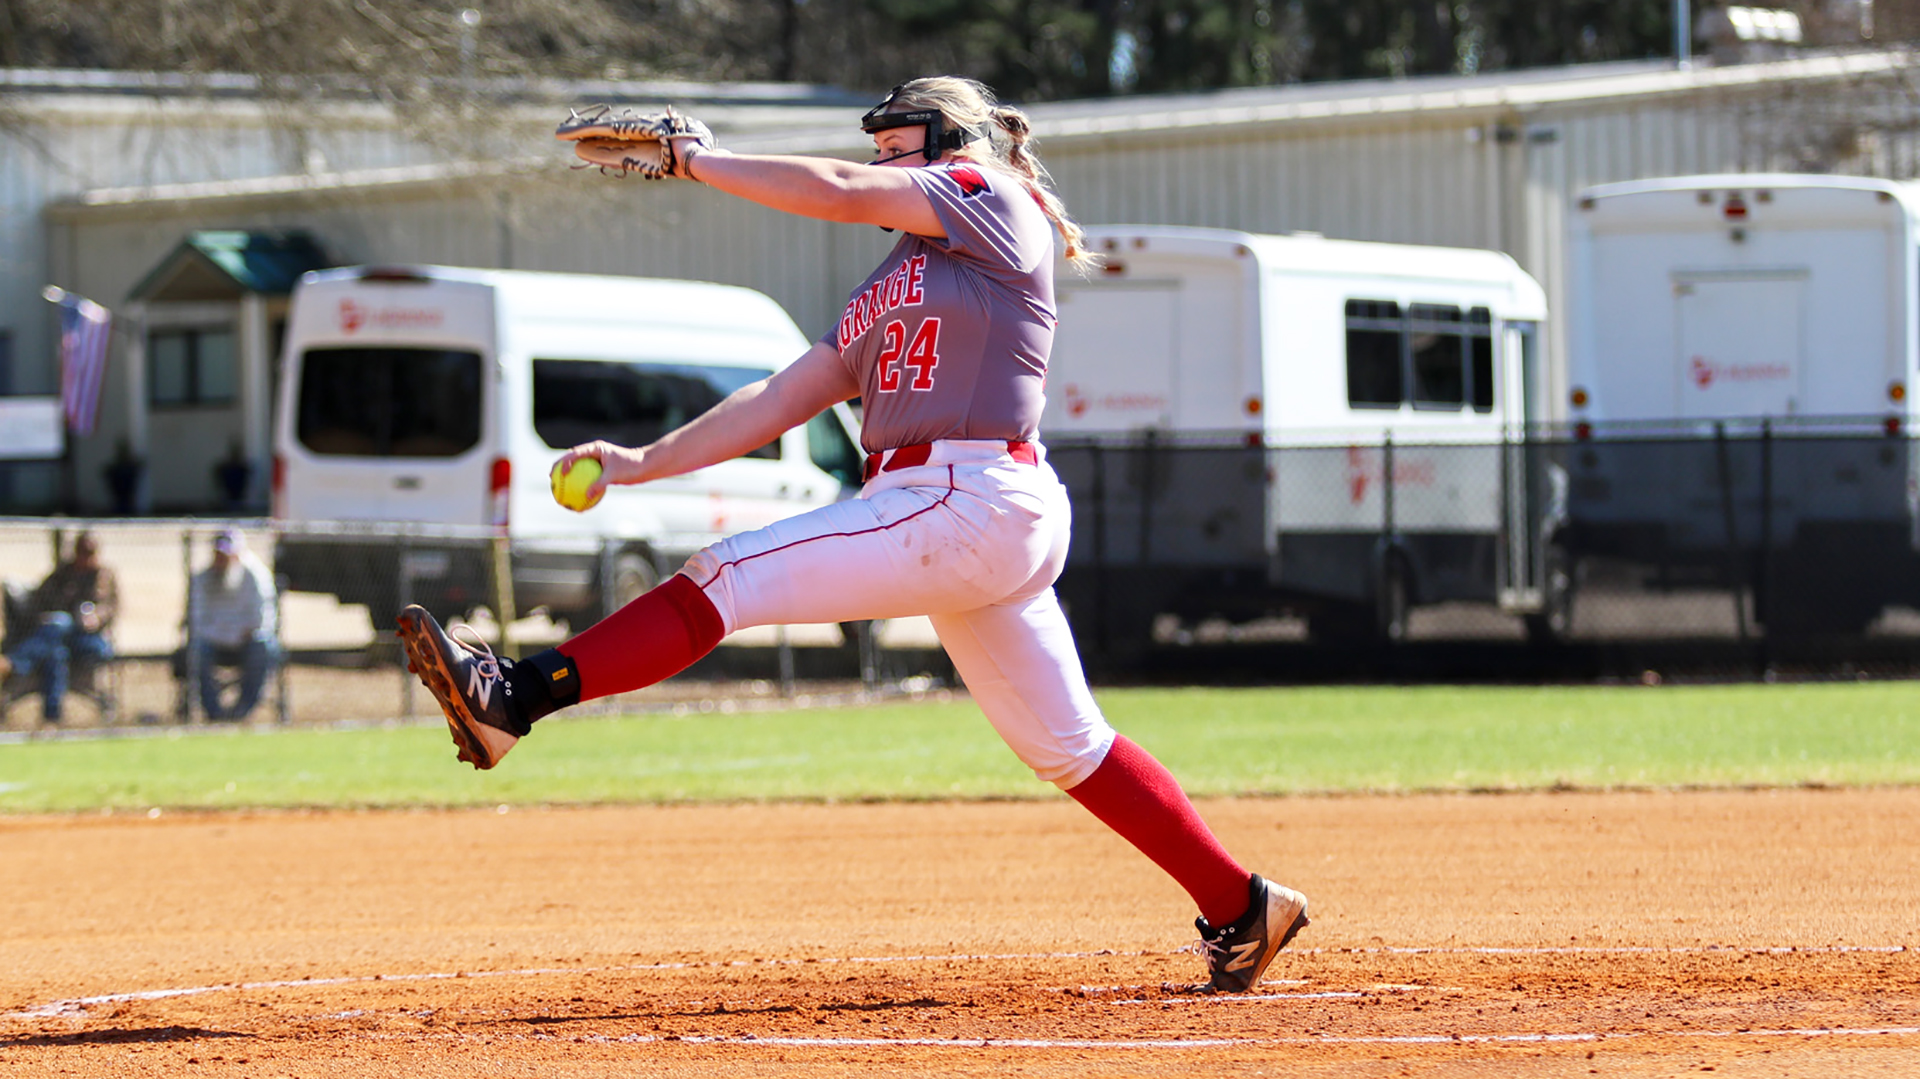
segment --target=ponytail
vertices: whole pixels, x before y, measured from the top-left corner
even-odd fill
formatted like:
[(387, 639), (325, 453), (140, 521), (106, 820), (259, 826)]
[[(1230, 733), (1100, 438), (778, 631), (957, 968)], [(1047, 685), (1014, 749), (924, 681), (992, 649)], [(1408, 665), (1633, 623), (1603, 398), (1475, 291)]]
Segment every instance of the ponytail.
[(994, 153), (1022, 182), (1058, 231), (1063, 241), (1065, 259), (1078, 271), (1085, 274), (1098, 263), (1099, 257), (1085, 247), (1083, 229), (1068, 215), (1062, 202), (1052, 190), (1050, 175), (1031, 147), (1036, 141), (1032, 135), (1030, 121), (1021, 110), (1008, 106), (994, 106), (990, 114), (991, 121), (1004, 133), (1004, 151)]

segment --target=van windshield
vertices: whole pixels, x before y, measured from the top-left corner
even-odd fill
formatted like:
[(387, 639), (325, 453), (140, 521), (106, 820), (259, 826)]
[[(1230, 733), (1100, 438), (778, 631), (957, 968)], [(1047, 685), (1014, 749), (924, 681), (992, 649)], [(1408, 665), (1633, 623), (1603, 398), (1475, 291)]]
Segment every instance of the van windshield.
[(308, 349), (302, 356), (296, 426), (297, 440), (311, 452), (322, 455), (381, 457), (454, 457), (478, 444), (481, 425), (481, 358), (473, 351), (388, 346)]
[[(734, 391), (773, 374), (770, 369), (687, 364), (538, 359), (533, 361), (533, 406), (535, 431), (550, 448), (562, 449), (600, 438), (622, 446), (640, 446), (651, 442), (709, 410)], [(745, 454), (749, 457), (780, 459), (779, 440)]]

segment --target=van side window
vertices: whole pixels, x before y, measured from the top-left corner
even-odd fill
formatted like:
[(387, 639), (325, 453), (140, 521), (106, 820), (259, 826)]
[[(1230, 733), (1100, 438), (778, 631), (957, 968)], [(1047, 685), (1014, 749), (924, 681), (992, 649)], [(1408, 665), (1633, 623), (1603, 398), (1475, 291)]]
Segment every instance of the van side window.
[(863, 480), (864, 457), (851, 440), (835, 414), (829, 410), (816, 415), (807, 425), (806, 430), (810, 457), (815, 465), (847, 487), (859, 487)]
[[(677, 364), (550, 359), (533, 360), (533, 419), (535, 431), (550, 448), (562, 449), (599, 438), (624, 446), (640, 446), (651, 442), (709, 410), (734, 391), (773, 373), (769, 369)], [(779, 460), (780, 444), (778, 439), (743, 456)]]
[(1489, 308), (1477, 307), (1464, 311), (1454, 304), (1410, 303), (1404, 310), (1394, 301), (1351, 299), (1345, 305), (1348, 399), (1353, 408), (1398, 408), (1408, 403), (1421, 410), (1458, 412), (1469, 403), (1476, 412), (1491, 412), (1495, 402), (1492, 320)]
[(454, 457), (470, 449), (479, 442), (481, 422), (481, 360), (476, 352), (404, 347), (350, 348), (312, 348), (303, 353), (296, 431), (299, 442), (314, 454), (341, 456)]
[(1349, 403), (1354, 407), (1376, 407), (1397, 408), (1404, 399), (1402, 379), (1402, 350), (1403, 322), (1398, 302), (1355, 299), (1346, 302), (1346, 359)]

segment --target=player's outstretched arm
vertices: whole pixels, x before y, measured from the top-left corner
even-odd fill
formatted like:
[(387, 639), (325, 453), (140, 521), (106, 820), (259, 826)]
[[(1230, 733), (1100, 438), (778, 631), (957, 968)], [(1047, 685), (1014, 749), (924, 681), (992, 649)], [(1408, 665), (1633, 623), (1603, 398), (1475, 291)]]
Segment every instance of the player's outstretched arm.
[(694, 148), (681, 167), (680, 173), (717, 189), (778, 210), (835, 222), (870, 224), (938, 239), (946, 233), (925, 194), (902, 170), (834, 159), (799, 156), (733, 154), (723, 150)]
[(645, 447), (622, 447), (602, 440), (570, 448), (560, 460), (566, 469), (581, 457), (598, 457), (604, 470), (586, 494), (590, 501), (611, 485), (636, 484), (693, 471), (737, 457), (763, 445), (834, 404), (850, 399), (860, 390), (833, 347), (818, 342), (790, 366), (768, 378), (740, 388), (709, 411)]

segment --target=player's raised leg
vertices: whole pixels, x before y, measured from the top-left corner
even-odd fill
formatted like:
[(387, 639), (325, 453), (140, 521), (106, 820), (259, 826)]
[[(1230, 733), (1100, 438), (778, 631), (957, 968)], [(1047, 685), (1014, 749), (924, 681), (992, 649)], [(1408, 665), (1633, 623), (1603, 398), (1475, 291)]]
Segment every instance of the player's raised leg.
[(1255, 985), (1281, 949), (1307, 924), (1305, 896), (1246, 871), (1224, 848), (1169, 771), (1141, 747), (1113, 731), (1099, 711), (1086, 684), (1066, 619), (1050, 587), (1026, 599), (931, 619), (970, 692), (1006, 742), (1039, 777), (1057, 785), (1176, 880), (1202, 911), (1197, 922), (1210, 980), (1199, 988), (1215, 992), (1243, 992)]
[(727, 632), (755, 625), (888, 618), (981, 604), (1032, 573), (1031, 529), (973, 495), (947, 485), (899, 487), (875, 491), (728, 538), (695, 555), (683, 571), (569, 641), (516, 662), (496, 655), (483, 644), (457, 640), (417, 605), (403, 612), (398, 627), (410, 664), (439, 702), (461, 754), (477, 768), (491, 768), (542, 717), (579, 702), (642, 688), (676, 674), (713, 649)]

